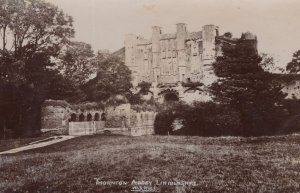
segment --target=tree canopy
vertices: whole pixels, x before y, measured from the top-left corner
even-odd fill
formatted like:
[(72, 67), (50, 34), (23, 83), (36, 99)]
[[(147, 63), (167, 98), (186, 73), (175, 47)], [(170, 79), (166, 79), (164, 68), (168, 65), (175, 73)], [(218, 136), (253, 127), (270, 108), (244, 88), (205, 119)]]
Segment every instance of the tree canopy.
[(296, 73), (300, 72), (300, 50), (296, 51), (293, 55), (293, 57), (291, 61), (291, 62), (288, 63), (286, 69), (289, 73)]
[[(0, 0), (0, 90), (5, 91), (0, 93), (0, 110), (0, 135), (3, 131), (3, 128), (13, 129), (16, 135), (31, 133), (39, 128), (40, 122), (40, 107), (45, 98), (49, 96), (48, 89), (52, 81), (51, 74), (59, 71), (52, 71), (55, 64), (52, 60), (57, 57), (62, 47), (69, 42), (69, 39), (74, 36), (73, 19), (57, 7), (51, 4), (41, 0)], [(22, 131), (16, 131), (21, 129), (22, 127)], [(9, 122), (14, 124), (8, 124)]]
[(235, 46), (223, 46), (223, 55), (217, 58), (213, 66), (216, 74), (220, 79), (210, 87), (215, 97), (215, 100), (223, 104), (227, 104), (240, 112), (242, 125), (244, 134), (253, 135), (265, 134), (278, 127), (278, 122), (283, 112), (281, 104), (286, 95), (281, 92), (282, 87), (279, 82), (274, 81), (271, 74), (263, 70), (260, 63), (262, 59), (253, 48), (253, 47), (241, 41)]
[(129, 95), (132, 87), (131, 80), (131, 73), (128, 67), (117, 57), (112, 56), (105, 58), (99, 54), (98, 54), (95, 60), (95, 65), (97, 69), (97, 73), (96, 77), (90, 80), (85, 86), (85, 88), (83, 88), (87, 95), (87, 100), (92, 101), (101, 102), (99, 101), (104, 101), (115, 95), (121, 94), (122, 95)]

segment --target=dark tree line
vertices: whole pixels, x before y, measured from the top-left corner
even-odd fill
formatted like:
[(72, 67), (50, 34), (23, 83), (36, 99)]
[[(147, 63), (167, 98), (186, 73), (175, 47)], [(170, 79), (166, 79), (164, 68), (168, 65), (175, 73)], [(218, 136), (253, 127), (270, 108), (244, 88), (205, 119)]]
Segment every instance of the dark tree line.
[[(60, 9), (54, 5), (41, 0), (0, 0), (0, 109), (0, 138), (9, 137), (29, 136), (39, 132), (41, 116), (41, 105), (46, 98), (65, 100), (71, 103), (83, 102), (88, 100), (99, 101), (104, 101), (109, 94), (119, 93), (123, 92), (130, 87), (130, 72), (118, 58), (108, 60), (99, 53), (95, 54), (90, 45), (83, 42), (77, 42), (71, 41), (75, 34), (72, 17), (67, 15)], [(100, 96), (92, 88), (98, 88), (102, 89), (104, 94)], [(109, 77), (113, 82), (107, 81), (103, 83), (100, 77)], [(114, 87), (120, 82), (119, 78), (125, 87)], [(116, 74), (120, 72), (124, 73), (117, 77)], [(110, 83), (111, 87), (106, 85)], [(89, 81), (94, 83), (86, 83)]]

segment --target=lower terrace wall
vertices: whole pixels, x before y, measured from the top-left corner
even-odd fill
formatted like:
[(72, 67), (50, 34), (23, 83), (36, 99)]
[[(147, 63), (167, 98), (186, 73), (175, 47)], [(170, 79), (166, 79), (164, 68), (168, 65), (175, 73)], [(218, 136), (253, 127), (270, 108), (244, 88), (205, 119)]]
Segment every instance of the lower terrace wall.
[(107, 107), (106, 110), (92, 109), (87, 110), (83, 109), (79, 109), (75, 110), (71, 108), (71, 105), (64, 101), (56, 101), (48, 100), (43, 106), (42, 111), (42, 115), (41, 119), (42, 125), (42, 132), (53, 131), (58, 134), (81, 135), (87, 135), (107, 133), (136, 136), (147, 135), (154, 134), (154, 121), (156, 113), (152, 111), (142, 111), (138, 112), (135, 110), (131, 109), (130, 104), (123, 104), (116, 107)]
[(91, 135), (103, 132), (104, 131), (104, 127), (105, 123), (104, 121), (92, 121), (88, 122), (70, 122), (69, 125), (69, 135), (77, 136), (84, 135)]

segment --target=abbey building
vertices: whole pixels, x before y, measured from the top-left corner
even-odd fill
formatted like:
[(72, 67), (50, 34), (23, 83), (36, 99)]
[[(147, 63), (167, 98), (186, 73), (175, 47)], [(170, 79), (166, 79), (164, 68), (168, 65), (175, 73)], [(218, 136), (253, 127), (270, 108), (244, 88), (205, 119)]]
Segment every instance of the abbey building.
[(176, 95), (178, 98), (187, 99), (187, 97), (193, 97), (192, 95), (196, 94), (195, 98), (206, 92), (198, 93), (187, 91), (188, 88), (184, 88), (185, 83), (200, 83), (204, 84), (203, 90), (205, 86), (209, 85), (215, 80), (215, 76), (213, 72), (212, 65), (215, 59), (221, 52), (221, 46), (224, 44), (233, 44), (242, 39), (250, 41), (256, 49), (257, 41), (256, 37), (248, 32), (244, 34), (239, 39), (235, 38), (228, 32), (223, 35), (219, 35), (219, 28), (214, 25), (204, 25), (200, 31), (190, 32), (187, 29), (186, 24), (182, 23), (178, 23), (176, 33), (163, 34), (161, 27), (156, 26), (152, 27), (152, 36), (148, 39), (132, 34), (127, 35), (125, 39), (125, 63), (132, 72), (132, 82), (134, 86), (143, 81), (152, 83), (152, 89), (154, 94), (154, 98), (163, 99), (165, 95), (172, 94)]

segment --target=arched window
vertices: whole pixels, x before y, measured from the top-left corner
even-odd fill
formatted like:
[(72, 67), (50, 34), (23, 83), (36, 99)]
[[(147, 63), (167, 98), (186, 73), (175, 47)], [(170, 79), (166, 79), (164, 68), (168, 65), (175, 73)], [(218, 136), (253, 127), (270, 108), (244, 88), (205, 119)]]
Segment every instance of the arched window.
[(87, 116), (87, 121), (92, 121), (92, 115), (89, 113)]
[(79, 116), (79, 122), (83, 122), (85, 119), (84, 113), (83, 115), (82, 112)]
[(101, 115), (101, 121), (106, 121), (106, 115), (107, 114), (103, 113)]
[(69, 120), (69, 122), (76, 122), (77, 116), (74, 112), (73, 114), (72, 112), (71, 117)]
[(99, 117), (100, 119), (99, 114), (100, 113), (95, 113), (94, 120), (95, 121), (99, 121)]

